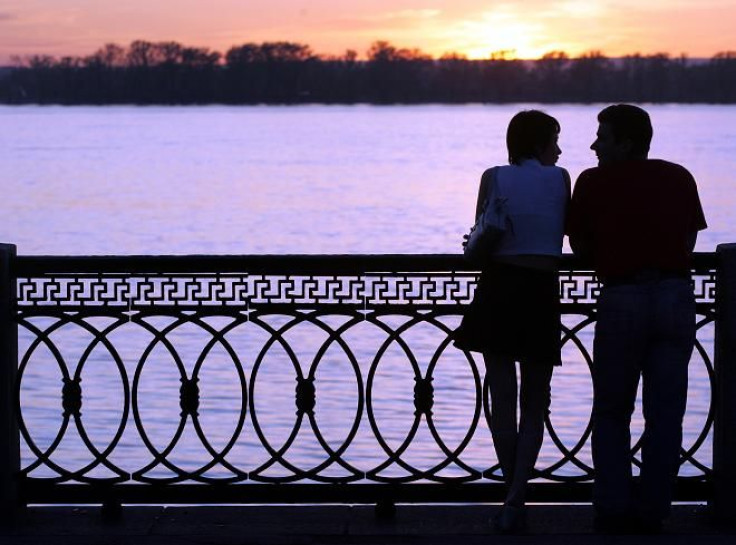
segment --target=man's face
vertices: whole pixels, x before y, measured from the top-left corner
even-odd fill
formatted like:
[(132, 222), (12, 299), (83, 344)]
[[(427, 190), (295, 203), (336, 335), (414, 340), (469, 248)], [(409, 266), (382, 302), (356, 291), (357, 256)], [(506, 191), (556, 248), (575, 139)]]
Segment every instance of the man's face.
[(609, 124), (605, 123), (600, 123), (597, 132), (596, 139), (590, 147), (596, 154), (600, 166), (625, 160), (629, 158), (631, 143), (628, 139), (618, 143)]

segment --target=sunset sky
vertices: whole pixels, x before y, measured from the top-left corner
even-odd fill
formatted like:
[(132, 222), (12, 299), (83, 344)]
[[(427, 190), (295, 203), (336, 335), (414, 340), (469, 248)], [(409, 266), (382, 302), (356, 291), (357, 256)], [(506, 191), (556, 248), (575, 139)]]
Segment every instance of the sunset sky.
[(692, 57), (709, 57), (720, 51), (736, 50), (736, 34), (732, 28), (736, 17), (736, 0), (527, 0), (505, 1), (471, 0), (131, 0), (0, 0), (0, 63), (7, 63), (13, 55), (46, 54), (57, 56), (90, 54), (106, 43), (125, 45), (138, 38), (153, 41), (174, 40), (186, 45), (207, 47), (224, 53), (230, 46), (250, 42), (286, 40), (309, 44), (317, 54), (340, 54), (352, 48), (362, 56), (374, 40), (387, 40), (397, 47), (418, 48), (436, 57), (453, 50), (474, 58), (486, 58), (493, 51), (512, 50), (518, 58), (536, 58), (551, 50), (563, 50), (574, 56), (597, 49), (612, 57), (637, 52), (645, 54), (664, 52), (674, 55), (684, 53)]

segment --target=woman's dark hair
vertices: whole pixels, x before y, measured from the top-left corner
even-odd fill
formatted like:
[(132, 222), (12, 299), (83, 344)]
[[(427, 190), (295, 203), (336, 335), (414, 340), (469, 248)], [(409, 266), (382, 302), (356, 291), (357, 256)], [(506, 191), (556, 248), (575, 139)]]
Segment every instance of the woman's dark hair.
[(541, 151), (545, 149), (555, 135), (560, 133), (560, 124), (555, 118), (539, 110), (526, 110), (518, 113), (511, 119), (507, 131), (506, 139), (510, 164), (518, 165), (525, 159), (538, 158)]
[(606, 107), (598, 115), (598, 122), (607, 124), (610, 128), (616, 142), (628, 140), (632, 143), (631, 154), (636, 157), (646, 156), (649, 152), (653, 131), (650, 118), (647, 112), (641, 108), (628, 104), (617, 104)]

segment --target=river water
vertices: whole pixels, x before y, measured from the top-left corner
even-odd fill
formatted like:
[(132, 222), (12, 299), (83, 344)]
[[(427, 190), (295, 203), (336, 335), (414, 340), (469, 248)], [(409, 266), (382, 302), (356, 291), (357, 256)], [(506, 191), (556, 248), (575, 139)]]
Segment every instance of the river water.
[[(0, 239), (17, 244), (21, 254), (74, 254), (455, 253), (472, 217), (479, 175), (486, 166), (505, 163), (505, 128), (511, 116), (524, 105), (425, 106), (177, 107), (0, 107), (0, 159), (4, 208), (0, 224)], [(682, 162), (695, 174), (710, 227), (699, 240), (697, 250), (712, 251), (718, 243), (734, 240), (733, 159), (736, 155), (736, 106), (660, 105), (649, 107), (655, 129), (651, 156)], [(560, 164), (575, 176), (596, 162), (588, 147), (595, 136), (597, 106), (562, 105), (545, 108), (562, 123)]]
[[(472, 221), (479, 175), (487, 166), (505, 163), (504, 129), (514, 112), (531, 105), (361, 106), (238, 107), (0, 107), (0, 174), (4, 205), (0, 223), (0, 241), (17, 244), (20, 255), (169, 254), (307, 254), (458, 253), (462, 235)], [(718, 244), (735, 240), (733, 162), (736, 155), (736, 106), (654, 105), (648, 107), (655, 129), (651, 156), (681, 162), (695, 174), (710, 228), (698, 239), (697, 251), (713, 251)], [(22, 388), (24, 416), (33, 426), (36, 442), (48, 446), (60, 427), (59, 375), (49, 354), (39, 350), (28, 370), (36, 385)], [(572, 354), (555, 379), (555, 390), (565, 391), (564, 406), (552, 404), (555, 427), (567, 443), (574, 444), (590, 413), (590, 383), (580, 355)], [(556, 105), (543, 108), (562, 122), (560, 163), (575, 176), (595, 162), (589, 147), (594, 137), (598, 105)], [(150, 405), (148, 426), (165, 445), (173, 422), (178, 420), (178, 382), (151, 364), (147, 390), (167, 401)], [(104, 388), (110, 365), (86, 374), (84, 401), (91, 435), (104, 445), (118, 414), (93, 420), (94, 409), (120, 405), (119, 393)], [(217, 391), (211, 414), (204, 414), (216, 443), (223, 445), (234, 425), (225, 418), (228, 404), (239, 403), (237, 380), (225, 365), (209, 386)], [(270, 417), (276, 444), (289, 434), (295, 417), (278, 412), (280, 402), (293, 403), (293, 373), (280, 380), (277, 357), (270, 368), (273, 411), (262, 409)], [(688, 443), (694, 441), (706, 414), (710, 396), (703, 366), (695, 357), (691, 379)], [(443, 394), (441, 371), (435, 381), (438, 408), (444, 394), (472, 411), (472, 382), (466, 370), (458, 375), (448, 370)], [(133, 469), (151, 458), (137, 437), (126, 438), (111, 458)], [(70, 437), (54, 454), (70, 467), (81, 467), (90, 457), (79, 455), (79, 442)], [(393, 371), (382, 375), (386, 417), (408, 410), (399, 400), (392, 406), (392, 383), (403, 371)], [(481, 437), (466, 456), (480, 466), (493, 457), (488, 437)], [(456, 444), (467, 425), (450, 414), (437, 419)], [(245, 440), (232, 456), (265, 459), (257, 443)], [(199, 467), (201, 446), (182, 449), (182, 466)], [(359, 442), (355, 459), (369, 467), (375, 462), (368, 443)], [(343, 408), (327, 395), (321, 412), (331, 423)], [(547, 442), (539, 462), (550, 464), (559, 458)], [(406, 434), (406, 415), (401, 426), (386, 425), (397, 441)], [(321, 456), (307, 439), (300, 457)], [(337, 422), (333, 436), (338, 443), (348, 424)], [(125, 344), (136, 345), (135, 334), (130, 333)], [(103, 393), (90, 392), (96, 383)], [(186, 327), (176, 334), (186, 339)]]

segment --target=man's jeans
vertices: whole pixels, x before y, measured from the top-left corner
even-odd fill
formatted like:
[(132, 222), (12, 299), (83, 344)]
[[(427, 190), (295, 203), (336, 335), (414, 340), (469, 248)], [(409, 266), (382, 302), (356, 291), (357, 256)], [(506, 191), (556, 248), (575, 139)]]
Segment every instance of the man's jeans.
[[(592, 452), (595, 469), (594, 503), (599, 516), (625, 516), (635, 509), (646, 517), (663, 518), (669, 514), (674, 482), (679, 466), (679, 451), (682, 439), (682, 424), (687, 398), (688, 366), (695, 339), (695, 303), (691, 285), (687, 279), (668, 279), (646, 283), (606, 287), (601, 290), (594, 345), (593, 383), (594, 389)], [(645, 424), (642, 447), (641, 489), (634, 499), (632, 490), (631, 443), (630, 426), (640, 375), (643, 379), (643, 413)]]

